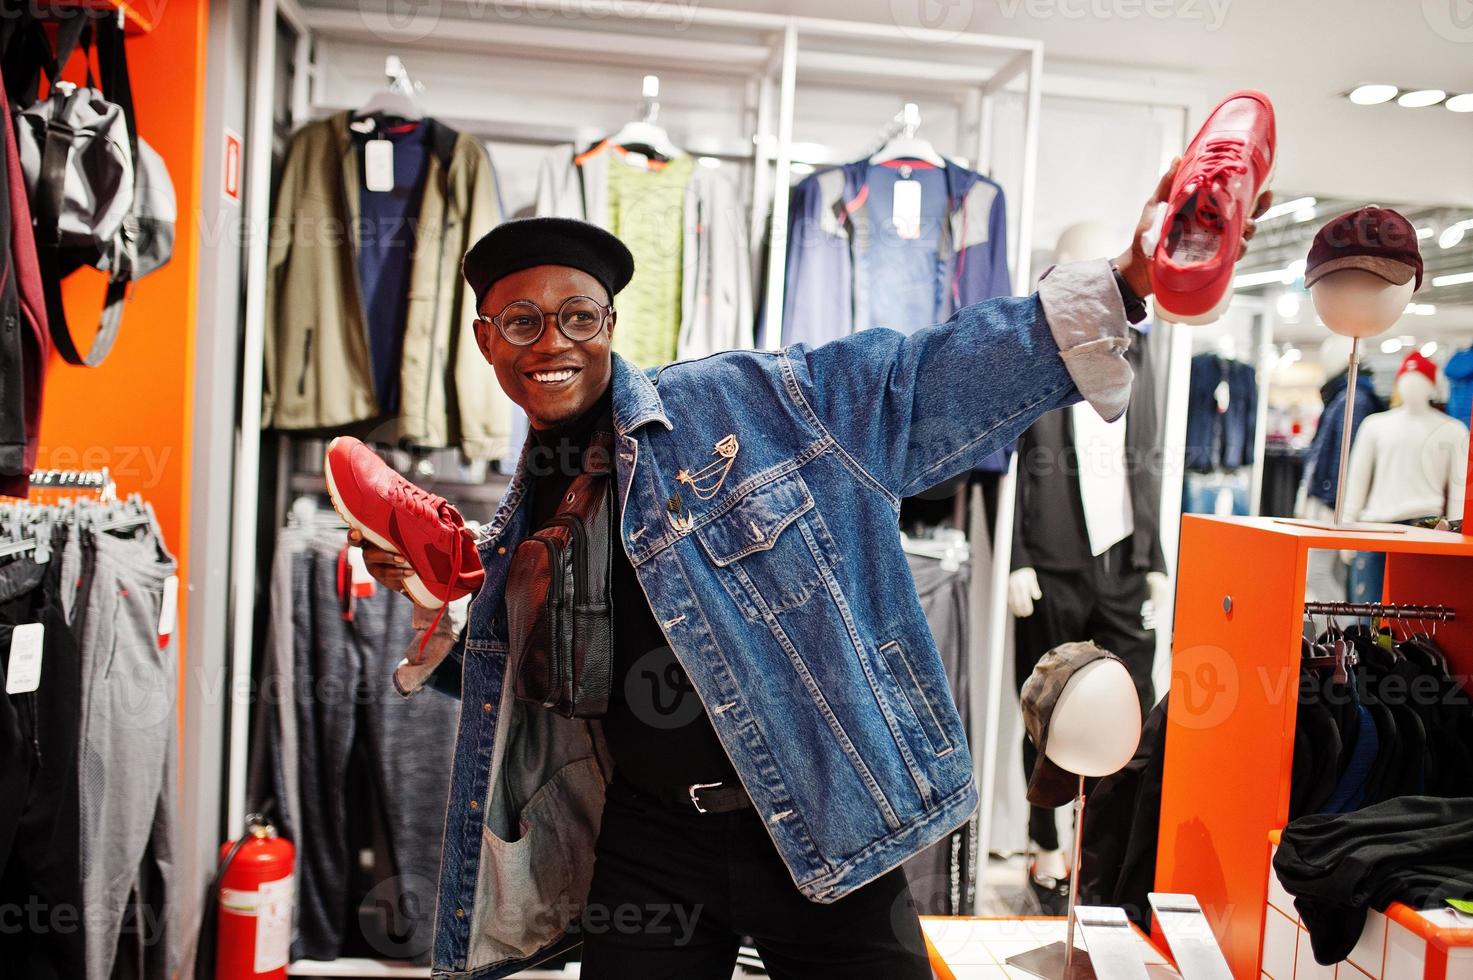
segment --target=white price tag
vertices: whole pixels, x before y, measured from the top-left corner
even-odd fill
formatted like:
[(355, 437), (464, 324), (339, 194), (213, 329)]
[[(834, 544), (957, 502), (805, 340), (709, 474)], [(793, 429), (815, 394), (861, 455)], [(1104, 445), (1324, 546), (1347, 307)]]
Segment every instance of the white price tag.
[(361, 547), (348, 547), (348, 559), (351, 576), (351, 585), (352, 593), (355, 597), (364, 598), (372, 595), (375, 590), (375, 582), (367, 567)]
[(171, 636), (175, 629), (177, 621), (177, 614), (179, 583), (178, 575), (171, 575), (165, 580), (160, 612), (158, 633), (161, 640)]
[(920, 238), (921, 208), (922, 189), (919, 182), (906, 179), (895, 182), (893, 190), (892, 223), (898, 238), (911, 240)]
[(12, 633), (5, 692), (12, 695), (36, 691), (41, 681), (44, 624), (34, 623), (15, 627)]
[(1214, 398), (1218, 413), (1225, 413), (1229, 407), (1230, 401), (1230, 387), (1227, 381), (1221, 381), (1214, 391)]
[(386, 192), (394, 189), (393, 143), (389, 140), (378, 139), (367, 141), (365, 145), (364, 164), (364, 177), (367, 190), (377, 192)]

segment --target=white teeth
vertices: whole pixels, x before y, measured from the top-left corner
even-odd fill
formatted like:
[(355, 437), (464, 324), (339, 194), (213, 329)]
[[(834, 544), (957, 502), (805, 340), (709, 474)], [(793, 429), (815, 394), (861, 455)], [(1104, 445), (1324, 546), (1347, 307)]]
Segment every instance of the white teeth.
[(532, 377), (537, 381), (541, 383), (554, 383), (562, 381), (572, 377), (575, 372), (571, 368), (554, 371), (532, 372)]

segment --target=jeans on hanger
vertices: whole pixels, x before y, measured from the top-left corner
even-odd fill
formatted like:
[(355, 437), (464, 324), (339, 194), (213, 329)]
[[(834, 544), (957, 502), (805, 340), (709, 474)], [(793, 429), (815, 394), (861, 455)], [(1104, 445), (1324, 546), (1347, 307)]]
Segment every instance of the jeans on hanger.
[(582, 936), (582, 980), (730, 980), (741, 936), (751, 936), (770, 977), (780, 980), (825, 976), (859, 980), (931, 980), (932, 974), (919, 922), (903, 868), (895, 868), (832, 903), (814, 903), (798, 892), (755, 808), (703, 814), (662, 804), (630, 786), (616, 770), (608, 789), (597, 841), (591, 889), (578, 928)]
[(82, 741), (80, 758), (82, 831), (80, 848), (88, 939), (86, 980), (170, 980), (177, 966), (180, 936), (173, 910), (177, 907), (177, 629), (162, 643), (159, 630), (166, 580), (176, 572), (177, 563), (164, 547), (155, 521), (122, 538), (103, 531), (90, 535), (90, 577), (80, 618), (82, 673)]
[[(28, 980), (77, 980), (86, 971), (81, 870), (77, 845), (80, 815), (78, 795), (77, 754), (80, 725), (81, 674), (78, 645), (56, 599), (62, 569), (56, 559), (39, 566), (27, 555), (0, 567), (0, 916), (0, 973)], [(10, 668), (14, 628), (35, 622), (44, 627), (40, 684), (33, 693), (3, 694)], [(69, 532), (57, 534), (58, 546)]]
[(369, 914), (384, 914), (392, 923), (387, 935), (375, 940), (383, 957), (428, 961), (443, 822), (456, 729), (458, 703), (445, 697), (405, 699), (393, 687), (392, 672), (413, 637), (411, 601), (382, 587), (346, 606), (339, 591), (343, 538), (341, 531), (315, 537), (292, 564), (292, 611), (295, 667), (294, 692), (298, 734), (297, 763), (300, 809), (293, 828), (298, 851), (298, 932), (293, 944), (293, 958), (332, 959), (339, 956), (348, 915), (349, 843), (348, 824), (368, 817), (347, 811), (345, 789), (354, 742), (363, 742), (394, 859), (394, 873), (371, 892)]

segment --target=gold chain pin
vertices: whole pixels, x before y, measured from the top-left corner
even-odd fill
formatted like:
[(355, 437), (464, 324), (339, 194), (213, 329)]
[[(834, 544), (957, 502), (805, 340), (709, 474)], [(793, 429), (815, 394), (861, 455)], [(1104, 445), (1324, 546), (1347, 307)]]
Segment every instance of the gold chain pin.
[(738, 453), (740, 446), (734, 434), (728, 434), (716, 443), (712, 454), (718, 458), (705, 467), (693, 473), (684, 469), (677, 471), (677, 481), (686, 484), (701, 501), (710, 500), (720, 491)]

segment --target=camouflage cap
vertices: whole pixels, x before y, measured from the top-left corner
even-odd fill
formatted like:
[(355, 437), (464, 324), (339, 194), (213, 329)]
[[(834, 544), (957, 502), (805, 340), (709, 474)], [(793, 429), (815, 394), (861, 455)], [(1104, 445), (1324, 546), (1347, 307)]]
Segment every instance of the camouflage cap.
[(1041, 658), (1024, 685), (1020, 697), (1026, 732), (1038, 751), (1037, 760), (1029, 777), (1027, 799), (1032, 805), (1050, 808), (1061, 806), (1071, 801), (1077, 793), (1079, 777), (1063, 769), (1048, 758), (1046, 749), (1049, 730), (1055, 705), (1075, 673), (1088, 664), (1101, 659), (1119, 660), (1117, 656), (1088, 641), (1065, 643), (1051, 650)]

